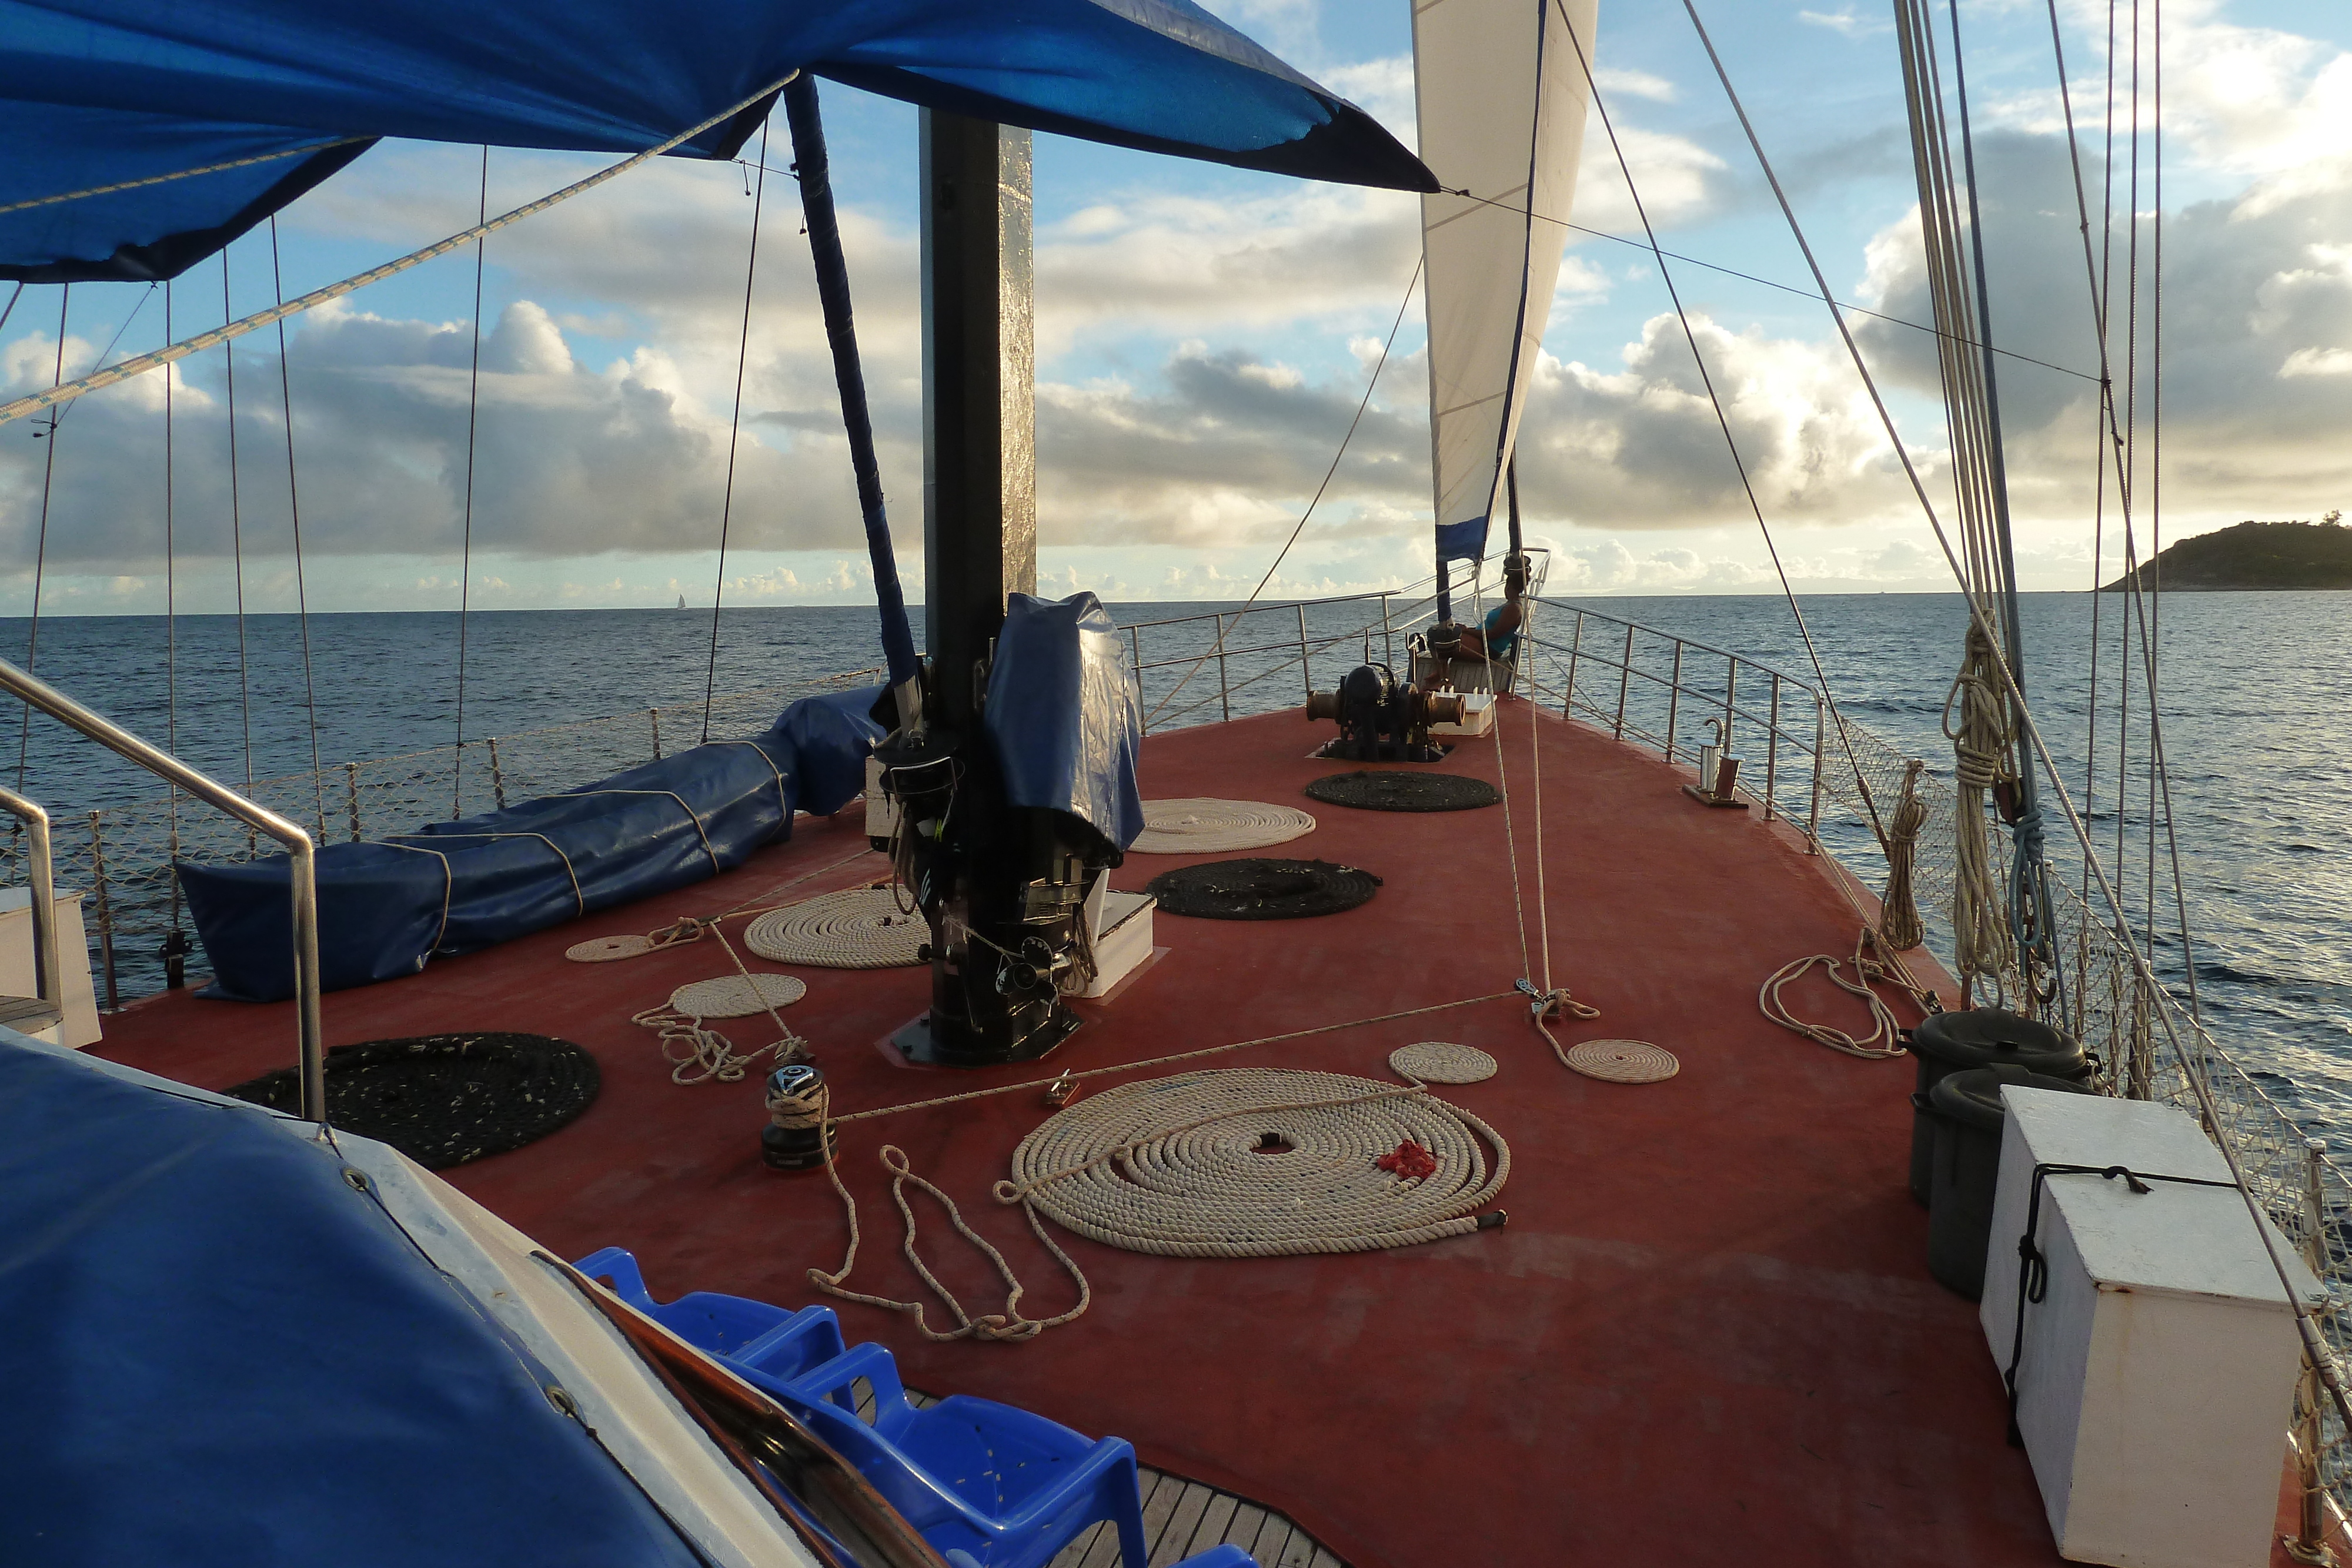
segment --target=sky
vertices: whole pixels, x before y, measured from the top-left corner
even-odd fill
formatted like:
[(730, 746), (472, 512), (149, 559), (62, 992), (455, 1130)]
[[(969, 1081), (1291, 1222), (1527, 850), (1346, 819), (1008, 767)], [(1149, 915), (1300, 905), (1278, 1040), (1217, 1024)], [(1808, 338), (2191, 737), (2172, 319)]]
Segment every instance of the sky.
[[(234, 467), (229, 354), (216, 350), (173, 368), (168, 554), (162, 371), (68, 404), (52, 448), (37, 419), (0, 427), (0, 614), (30, 608), (38, 556), (44, 614), (155, 613), (229, 611), (328, 611), (456, 609), (542, 608), (696, 604), (751, 605), (871, 601), (872, 590), (794, 185), (746, 165), (665, 159), (490, 237), (483, 263), (478, 396), (473, 396), (475, 256), (459, 251), (313, 312), (234, 345)], [(2069, 91), (2062, 98), (2045, 0), (1961, 4), (2021, 585), (2077, 590), (2121, 570), (2112, 485), (2095, 538), (2098, 349), (2063, 118), (2071, 99), (2093, 232), (2113, 282), (2108, 352), (2141, 430), (2134, 526), (2142, 548), (2249, 518), (2318, 517), (2352, 497), (2352, 10), (2333, 0), (2175, 0), (2164, 8), (2160, 202), (2152, 28), (2139, 38), (2139, 137), (2131, 135), (2132, 7), (2059, 0)], [(1266, 591), (1282, 598), (1403, 587), (1429, 574), (1430, 473), (1415, 197), (1299, 182), (1039, 136), (1035, 147), (1040, 591), (1125, 600), (1240, 599), (1276, 561), (1328, 471), (1332, 477)], [(1682, 298), (1791, 584), (1801, 592), (1927, 591), (1951, 586), (1934, 538), (1679, 3), (1602, 0), (1595, 63), (1601, 97)], [(1654, 258), (1597, 116), (1588, 129), (1568, 252), (1517, 448), (1528, 537), (1552, 550), (1554, 593), (1778, 592), (1779, 581)], [(1833, 289), (1865, 310), (1855, 333), (1932, 498), (1949, 511), (1948, 474), (1895, 37), (1883, 5), (1710, 1), (1699, 8)], [(916, 111), (828, 83), (823, 95), (882, 471), (910, 598), (921, 597)], [(479, 148), (383, 143), (261, 229), (170, 288), (173, 337), (300, 293), (472, 224), (485, 173)], [(1209, 7), (1414, 141), (1407, 0), (1209, 0)], [(165, 342), (165, 290), (114, 283), (74, 287), (64, 329), (65, 374)], [(0, 383), (10, 395), (48, 383), (58, 368), (61, 289), (32, 287), (0, 331)], [(493, 213), (551, 191), (610, 160), (492, 149), (486, 176)], [(743, 384), (730, 505), (725, 500), (740, 350)], [(760, 245), (746, 330), (746, 270), (756, 209)], [(792, 162), (779, 113), (768, 162)]]

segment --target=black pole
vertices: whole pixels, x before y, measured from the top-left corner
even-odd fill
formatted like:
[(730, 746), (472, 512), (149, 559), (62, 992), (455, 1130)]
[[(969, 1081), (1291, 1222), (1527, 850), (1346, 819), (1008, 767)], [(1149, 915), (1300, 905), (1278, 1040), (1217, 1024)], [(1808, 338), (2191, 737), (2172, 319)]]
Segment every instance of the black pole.
[(820, 300), (831, 349), (877, 599), (881, 638), (892, 686), (903, 689), (918, 676), (919, 667), (889, 532), (868, 405), (855, 330), (848, 279), (829, 176), (829, 163), (814, 78), (804, 71), (784, 87), (783, 99), (795, 158)]
[(1507, 466), (1506, 475), (1508, 511), (1508, 546), (1510, 555), (1516, 557), (1523, 555), (1524, 548), (1520, 507), (1516, 475), (1516, 461), (1515, 455)]

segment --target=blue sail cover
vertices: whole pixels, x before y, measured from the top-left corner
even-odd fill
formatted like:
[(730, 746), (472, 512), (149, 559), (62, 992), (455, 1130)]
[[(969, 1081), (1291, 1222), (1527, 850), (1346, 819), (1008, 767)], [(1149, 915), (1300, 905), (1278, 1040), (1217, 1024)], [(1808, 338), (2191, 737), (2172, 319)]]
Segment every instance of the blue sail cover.
[(798, 765), (799, 810), (828, 816), (863, 796), (866, 786), (866, 759), (886, 732), (870, 713), (888, 688), (876, 686), (801, 699), (786, 709), (772, 734), (790, 747)]
[[(599, 910), (685, 887), (740, 865), (759, 848), (789, 838), (800, 796), (798, 752), (790, 736), (802, 734), (827, 786), (854, 770), (862, 789), (864, 756), (872, 740), (841, 720), (837, 706), (854, 696), (871, 704), (874, 690), (845, 696), (801, 699), (766, 734), (751, 740), (711, 743), (575, 789), (479, 816), (429, 824), (387, 841), (329, 845), (317, 853), (322, 985), (333, 990), (416, 974), (432, 956), (471, 953)], [(179, 862), (176, 869), (215, 978), (208, 994), (251, 1001), (280, 1000), (294, 995), (289, 862), (280, 855), (238, 863)]]
[[(1376, 121), (1186, 0), (709, 0), (689, 6), (636, 0), (373, 0), (365, 5), (278, 0), (0, 0), (0, 279), (55, 282), (172, 277), (323, 180), (381, 137), (624, 153), (656, 145), (804, 68), (888, 97), (1038, 130), (1297, 176), (1419, 191), (1437, 188), (1426, 169)], [(769, 110), (763, 100), (678, 149), (682, 155), (731, 158)], [(180, 174), (106, 194), (79, 194)]]
[(989, 675), (983, 724), (1003, 775), (1008, 800), (1016, 807), (1058, 810), (1083, 820), (1122, 852), (1144, 828), (1138, 778), (1141, 728), (1139, 689), (1117, 625), (1093, 592), (1082, 591), (1057, 602), (1018, 592), (1011, 594)]
[(373, 1183), (356, 1191), (336, 1150), (276, 1113), (220, 1101), (0, 1031), (0, 1387), (6, 1390), (7, 1462), (0, 1467), (0, 1559), (14, 1568), (150, 1564), (201, 1568), (331, 1563), (346, 1568), (410, 1568), (422, 1563), (562, 1563), (567, 1568), (685, 1568), (707, 1563), (580, 1421), (558, 1413), (544, 1389), (558, 1381), (397, 1225)]

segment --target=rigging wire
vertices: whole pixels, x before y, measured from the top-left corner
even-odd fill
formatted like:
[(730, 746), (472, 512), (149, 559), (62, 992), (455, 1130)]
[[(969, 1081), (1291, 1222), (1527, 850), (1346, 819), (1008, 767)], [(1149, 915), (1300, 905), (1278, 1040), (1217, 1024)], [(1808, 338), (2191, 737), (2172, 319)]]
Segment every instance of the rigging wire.
[[(54, 413), (47, 425), (41, 502), (38, 515), (36, 565), (26, 665), (28, 674), (36, 670), (46, 558), (46, 543), (50, 514), (58, 418)], [(55, 384), (61, 384), (71, 286), (70, 282), (61, 287), (59, 317), (55, 350)], [(20, 744), (16, 785), (18, 793), (24, 790), (28, 757), (31, 704), (24, 703), (20, 725)], [(37, 438), (44, 433), (35, 431)]]
[[(485, 231), (476, 240), (477, 264), (474, 284), (467, 450), (463, 505), (460, 582), (461, 594), (456, 695), (456, 749), (453, 775), (452, 821), (462, 817), (465, 699), (470, 598), (470, 546), (477, 445), (482, 299), (487, 235)], [(481, 149), (478, 229), (487, 218), (487, 183), (489, 146), (485, 142)]]
[[(237, 655), (246, 789), (249, 795), (254, 782), (251, 733), (251, 713), (241, 539), (241, 507), (237, 456), (234, 345), (224, 342), (228, 444), (228, 474), (230, 489)], [(221, 253), (222, 294), (225, 319), (233, 319), (230, 287), (229, 251), (225, 246)]]
[[(306, 713), (314, 790), (314, 805), (319, 839), (323, 843), (326, 832), (310, 635), (307, 610), (307, 595), (290, 397), (290, 374), (284, 318), (277, 325), (291, 528)], [(274, 212), (268, 218), (274, 298), (282, 304), (283, 289), (277, 216)]]
[[(1821, 295), (1885, 427), (1947, 561), (1963, 586), (1966, 580), (1947, 534), (1904, 447), (1874, 381), (1859, 351), (1784, 190), (1692, 0), (1684, 0), (1685, 7), (1788, 224), (1819, 284)], [(2230, 1169), (2235, 1188), (2254, 1221), (2267, 1257), (2286, 1289), (2304, 1352), (2339, 1418), (2352, 1427), (2352, 1394), (2347, 1394), (2343, 1371), (2320, 1333), (2310, 1310), (2301, 1300), (2278, 1246), (2236, 1151), (2226, 1139), (2216, 1136), (2215, 1146)], [(2086, 826), (2064, 784), (2054, 756), (2025, 702), (2005, 657), (1995, 645), (1991, 660), (2015, 706), (2023, 737), (2031, 743), (2112, 915), (2124, 923), (2125, 908), (2116, 884), (2099, 863)], [(2221, 1126), (2201, 1048), (2193, 1054), (2183, 1043), (2171, 1011), (2159, 1005), (2153, 1009), (2209, 1126)], [(2149, 961), (2134, 943), (2124, 942), (2137, 981), (2159, 1000), (2166, 997)], [(1990, 639), (1990, 632), (1969, 598), (1972, 622)], [(2193, 961), (2188, 965), (2195, 1004)], [(2202, 1021), (2192, 1014), (2192, 1025), (2202, 1034)]]
[[(1424, 259), (1419, 256), (1390, 329), (1349, 424), (1323, 478), (1279, 552), (1234, 617), (1234, 625), (1261, 595), (1297, 539), (1328, 487), (1369, 405), (1422, 277)], [(1208, 661), (1223, 653), (1229, 630), (1221, 617), (1218, 634), (1212, 648), (1186, 670), (1171, 690), (1161, 698), (1143, 722), (1147, 729)], [(1438, 575), (1442, 580), (1445, 570), (1442, 564)]]
[(291, 300), (91, 374), (0, 404), (0, 423), (8, 423), (230, 340), (289, 315), (299, 314), (457, 249), (484, 235), (545, 210), (585, 192), (677, 147), (774, 94), (799, 73), (795, 70), (711, 117), (597, 172), (491, 220)]
[(765, 163), (771, 117), (762, 120), (760, 172), (752, 196), (753, 210), (748, 251), (743, 308), (723, 499), (701, 735), (702, 742), (709, 743), (724, 589), (743, 389), (747, 362), (761, 219), (764, 196)]
[[(1934, 325), (1917, 322), (1840, 300), (1840, 307), (1850, 312), (1952, 341), (1958, 345), (2016, 360), (2083, 381), (2097, 381), (2096, 376), (1970, 337), (1950, 333)], [(1654, 248), (1643, 240), (1591, 227), (1507, 202), (1479, 196), (1465, 189), (1446, 189), (1444, 193), (1649, 253)], [(1813, 291), (1676, 252), (1656, 251), (1668, 258), (1809, 299), (1817, 298)]]
[(1757, 521), (1818, 681), (1875, 832), (1883, 842), (1887, 833), (1874, 797), (1855, 757), (1811, 630), (1790, 584), (1718, 393), (1664, 255), (1655, 246), (1655, 235), (1591, 66), (1587, 52), (1562, 0), (1553, 0), (1586, 76), (1594, 110), (1598, 112), (1654, 256), (1746, 496)]
[(5, 306), (0, 308), (0, 329), (4, 329), (7, 321), (23, 295), (27, 285), (20, 281), (16, 283)]

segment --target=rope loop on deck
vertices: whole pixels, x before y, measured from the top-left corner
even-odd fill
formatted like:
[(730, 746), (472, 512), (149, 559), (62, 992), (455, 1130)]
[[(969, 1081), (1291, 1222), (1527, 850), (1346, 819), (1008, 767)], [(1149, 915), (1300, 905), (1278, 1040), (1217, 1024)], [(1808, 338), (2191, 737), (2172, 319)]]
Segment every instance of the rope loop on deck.
[[(1000, 1343), (1023, 1343), (1083, 1314), (1091, 1303), (1091, 1288), (1076, 1264), (1044, 1228), (1034, 1205), (1024, 1205), (1032, 1231), (1077, 1285), (1077, 1302), (1066, 1312), (1047, 1318), (1029, 1318), (1019, 1310), (1025, 1289), (1001, 1251), (971, 1228), (950, 1196), (913, 1171), (908, 1156), (897, 1145), (884, 1145), (878, 1153), (882, 1165), (891, 1175), (891, 1195), (904, 1222), (903, 1255), (935, 1298), (951, 1314), (957, 1325), (952, 1331), (933, 1328), (923, 1302), (902, 1301), (849, 1290), (845, 1284), (856, 1266), (861, 1236), (856, 1204), (839, 1173), (829, 1111), (829, 1087), (815, 1085), (815, 1123), (824, 1128), (824, 1168), (844, 1208), (849, 1235), (841, 1268), (830, 1273), (812, 1266), (805, 1275), (814, 1288), (837, 1298), (908, 1315), (926, 1340), (941, 1343), (964, 1339)], [(971, 1314), (924, 1262), (917, 1249), (917, 1218), (904, 1189), (909, 1182), (931, 1196), (946, 1211), (952, 1227), (990, 1260), (1008, 1290), (1002, 1312)]]
[[(1794, 959), (1769, 976), (1759, 991), (1759, 1008), (1769, 1019), (1819, 1044), (1864, 1060), (1883, 1060), (1904, 1054), (1900, 1026), (1890, 1009), (1874, 988), (1874, 983), (1893, 983), (1910, 990), (1909, 978), (1881, 951), (1879, 956), (1869, 956), (1868, 949), (1880, 942), (1879, 935), (1866, 925), (1858, 936), (1852, 963), (1854, 977), (1851, 980), (1840, 972), (1840, 958), (1824, 953)], [(1866, 1036), (1857, 1037), (1832, 1026), (1808, 1022), (1795, 1016), (1782, 998), (1781, 990), (1818, 965), (1823, 966), (1828, 977), (1842, 989), (1865, 1002), (1874, 1027)]]

